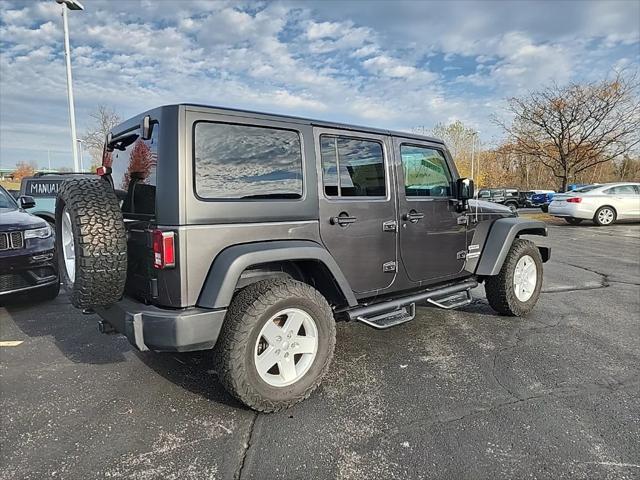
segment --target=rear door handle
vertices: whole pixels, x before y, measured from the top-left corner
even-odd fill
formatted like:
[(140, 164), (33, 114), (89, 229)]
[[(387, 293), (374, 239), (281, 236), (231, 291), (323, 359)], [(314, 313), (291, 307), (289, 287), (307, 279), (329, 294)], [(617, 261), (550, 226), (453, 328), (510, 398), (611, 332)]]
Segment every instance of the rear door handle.
[(414, 211), (416, 210), (412, 210), (409, 212), (404, 214), (403, 217), (404, 220), (407, 220), (412, 223), (417, 223), (420, 219), (424, 218), (424, 214), (419, 212)]
[(338, 225), (344, 227), (356, 222), (357, 218), (356, 217), (348, 216), (338, 216), (334, 217), (330, 217), (330, 223), (333, 225)]

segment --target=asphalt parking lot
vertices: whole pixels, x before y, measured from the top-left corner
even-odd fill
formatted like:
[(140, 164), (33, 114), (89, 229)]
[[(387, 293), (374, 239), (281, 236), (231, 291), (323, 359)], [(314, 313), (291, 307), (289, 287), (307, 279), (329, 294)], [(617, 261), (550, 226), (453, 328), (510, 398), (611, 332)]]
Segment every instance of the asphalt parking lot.
[(81, 315), (62, 294), (54, 303), (0, 308), (0, 339), (24, 341), (17, 347), (0, 347), (2, 388), (0, 441), (2, 452), (1, 479), (46, 478), (220, 479), (335, 478), (340, 479), (471, 478), (628, 479), (640, 477), (640, 224), (600, 228), (589, 226), (550, 226), (550, 237), (540, 242), (552, 246), (552, 261), (546, 265), (544, 293), (529, 319), (500, 318), (489, 309), (480, 288), (475, 303), (458, 312), (421, 307), (416, 320), (385, 332), (356, 323), (339, 324), (335, 360), (323, 385), (310, 399), (288, 411), (263, 416), (242, 407), (221, 389), (209, 354), (156, 354), (135, 352), (123, 337), (98, 334), (95, 315)]

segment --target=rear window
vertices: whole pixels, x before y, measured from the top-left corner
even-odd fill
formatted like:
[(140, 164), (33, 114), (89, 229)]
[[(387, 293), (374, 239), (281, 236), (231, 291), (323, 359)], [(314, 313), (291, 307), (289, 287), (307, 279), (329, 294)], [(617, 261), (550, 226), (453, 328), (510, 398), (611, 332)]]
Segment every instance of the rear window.
[(117, 142), (113, 152), (105, 151), (102, 164), (107, 167), (111, 167), (112, 171), (111, 176), (114, 183), (114, 187), (124, 199), (122, 207), (123, 212), (136, 214), (151, 215), (155, 214), (156, 179), (158, 156), (158, 138), (159, 126), (156, 122), (153, 128), (150, 140), (144, 140), (134, 132), (126, 136), (122, 142)]
[(574, 189), (573, 192), (587, 192), (595, 189), (600, 187), (602, 185), (587, 185), (589, 186), (585, 186), (578, 188)]
[(64, 179), (60, 178), (55, 179), (37, 178), (24, 180), (25, 183), (24, 194), (36, 198), (47, 198), (45, 197), (56, 198), (59, 187)]
[(298, 199), (302, 197), (303, 187), (302, 149), (299, 133), (294, 131), (267, 127), (209, 122), (197, 122), (194, 128), (194, 150), (195, 192), (200, 198), (207, 199), (233, 200), (248, 199)]

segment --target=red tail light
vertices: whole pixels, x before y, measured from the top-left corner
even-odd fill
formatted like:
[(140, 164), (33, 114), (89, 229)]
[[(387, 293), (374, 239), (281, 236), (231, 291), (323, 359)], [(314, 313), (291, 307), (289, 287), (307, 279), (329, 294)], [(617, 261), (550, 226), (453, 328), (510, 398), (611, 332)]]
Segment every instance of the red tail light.
[(567, 199), (566, 202), (571, 203), (581, 203), (582, 199), (581, 197), (572, 197)]
[(157, 269), (162, 269), (175, 267), (175, 233), (170, 231), (153, 230), (153, 245), (154, 261), (153, 266)]

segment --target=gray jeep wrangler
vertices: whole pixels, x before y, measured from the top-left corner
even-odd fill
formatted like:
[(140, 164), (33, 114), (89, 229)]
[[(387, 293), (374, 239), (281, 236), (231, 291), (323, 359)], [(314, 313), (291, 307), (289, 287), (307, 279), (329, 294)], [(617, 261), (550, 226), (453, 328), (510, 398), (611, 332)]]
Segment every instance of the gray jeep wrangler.
[(411, 134), (276, 115), (195, 105), (170, 105), (151, 110), (121, 124), (107, 136), (100, 176), (68, 179), (60, 188), (56, 205), (56, 241), (62, 278), (74, 306), (94, 311), (102, 318), (98, 326), (104, 333), (121, 332), (138, 350), (171, 351), (213, 350), (221, 382), (233, 395), (253, 409), (268, 412), (284, 409), (310, 396), (327, 370), (335, 348), (335, 320), (356, 320), (381, 330), (414, 319), (416, 304), (427, 303), (447, 310), (471, 303), (471, 289), (484, 282), (488, 303), (500, 314), (521, 316), (530, 312), (539, 298), (544, 263), (551, 252), (520, 236), (548, 234), (544, 223), (520, 219), (504, 206), (473, 200), (473, 182), (459, 177), (446, 146), (438, 139)]

